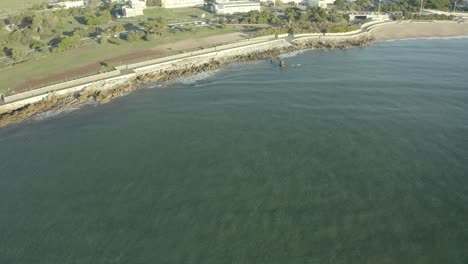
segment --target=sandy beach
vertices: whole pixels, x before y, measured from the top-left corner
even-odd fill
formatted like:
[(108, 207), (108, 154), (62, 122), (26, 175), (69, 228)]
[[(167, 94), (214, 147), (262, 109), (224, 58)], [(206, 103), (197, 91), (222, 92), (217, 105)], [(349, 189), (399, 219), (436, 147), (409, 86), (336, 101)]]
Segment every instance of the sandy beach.
[(390, 24), (382, 25), (376, 28), (372, 31), (374, 36), (376, 40), (393, 40), (409, 38), (441, 37), (468, 36), (468, 23), (460, 23), (449, 21), (437, 21), (433, 22), (404, 22), (397, 24)]

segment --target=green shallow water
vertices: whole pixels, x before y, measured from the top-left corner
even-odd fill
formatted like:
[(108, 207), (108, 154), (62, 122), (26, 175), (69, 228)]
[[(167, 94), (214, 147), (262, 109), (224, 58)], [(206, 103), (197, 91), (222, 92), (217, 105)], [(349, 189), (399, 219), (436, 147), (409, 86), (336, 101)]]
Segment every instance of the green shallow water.
[(309, 51), (286, 58), (288, 64), (302, 64), (302, 67), (281, 69), (266, 62), (233, 66), (212, 74), (198, 76), (153, 89), (143, 89), (102, 106), (86, 106), (79, 110), (0, 129), (0, 263), (50, 264), (83, 263), (442, 263), (468, 264), (468, 39), (434, 39), (375, 43), (368, 48), (329, 52)]

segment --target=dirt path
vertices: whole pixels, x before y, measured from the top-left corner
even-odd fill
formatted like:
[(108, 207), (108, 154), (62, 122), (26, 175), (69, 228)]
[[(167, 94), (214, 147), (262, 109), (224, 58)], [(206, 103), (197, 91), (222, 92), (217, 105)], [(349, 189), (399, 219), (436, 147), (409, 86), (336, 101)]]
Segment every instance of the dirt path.
[(32, 79), (26, 80), (15, 87), (15, 91), (18, 93), (30, 90), (34, 88), (40, 87), (46, 84), (58, 83), (61, 82), (73, 79), (78, 77), (90, 75), (88, 74), (93, 73), (100, 71), (101, 65), (98, 63), (93, 63), (83, 66), (69, 69), (62, 72), (51, 74), (46, 77), (37, 79)]
[(52, 72), (48, 75), (41, 78), (32, 79), (28, 79), (14, 87), (17, 93), (52, 84), (79, 78), (97, 73), (103, 65), (113, 65), (113, 66), (138, 62), (141, 61), (163, 57), (168, 55), (172, 52), (182, 50), (196, 49), (197, 48), (225, 44), (246, 38), (247, 35), (240, 33), (230, 33), (228, 34), (205, 37), (206, 38), (181, 40), (173, 43), (168, 43), (156, 46), (150, 49), (142, 50), (98, 61), (92, 62), (84, 66), (70, 68), (60, 72)]

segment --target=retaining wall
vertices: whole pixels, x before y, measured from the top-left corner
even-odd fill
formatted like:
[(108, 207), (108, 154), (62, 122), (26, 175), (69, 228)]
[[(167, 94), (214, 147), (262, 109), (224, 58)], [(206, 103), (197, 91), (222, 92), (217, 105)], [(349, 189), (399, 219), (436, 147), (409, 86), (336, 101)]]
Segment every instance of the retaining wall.
[(190, 51), (179, 54), (166, 57), (136, 63), (117, 67), (115, 68), (120, 69), (134, 69), (140, 67), (176, 60), (204, 54), (233, 48), (234, 47), (242, 47), (248, 45), (252, 43), (259, 43), (276, 39), (275, 36), (264, 36), (266, 37), (251, 38), (253, 39), (238, 41), (240, 42), (235, 42), (230, 44), (226, 44), (221, 46), (203, 49), (194, 51)]
[[(99, 89), (101, 90), (110, 89), (121, 83), (123, 83), (136, 76), (148, 73), (156, 73), (169, 69), (178, 69), (186, 67), (189, 65), (197, 65), (205, 63), (213, 59), (245, 54), (262, 51), (274, 48), (286, 47), (292, 45), (285, 39), (289, 34), (281, 34), (277, 38), (273, 35), (265, 36), (237, 42), (221, 46), (190, 52), (183, 53), (167, 57), (127, 65), (119, 66), (113, 71), (49, 86), (10, 96), (4, 98), (4, 104), (0, 106), (0, 113), (7, 112), (44, 99), (50, 95), (68, 95), (86, 89)], [(320, 33), (304, 34), (297, 34), (295, 41), (305, 41), (314, 38), (334, 39), (353, 38), (366, 34), (372, 24), (381, 24), (386, 22), (371, 23), (363, 24), (360, 30), (343, 33), (329, 33), (324, 36)], [(122, 75), (123, 69), (132, 69), (133, 73)]]
[(208, 62), (213, 59), (220, 59), (231, 56), (242, 55), (247, 54), (253, 52), (257, 52), (279, 47), (290, 45), (288, 42), (283, 39), (275, 39), (275, 40), (236, 47), (228, 49), (224, 49), (186, 58), (179, 59), (160, 63), (136, 68), (134, 70), (137, 74), (156, 73), (160, 72), (164, 70), (173, 69), (178, 69), (183, 68), (189, 65), (199, 65)]
[(106, 79), (102, 79), (97, 81), (92, 82), (78, 85), (64, 89), (52, 91), (38, 95), (31, 96), (31, 97), (2, 105), (0, 105), (0, 113), (11, 111), (25, 106), (26, 105), (38, 102), (50, 96), (60, 96), (69, 95), (79, 91), (82, 91), (88, 89), (98, 89), (102, 90), (111, 89), (117, 85), (122, 84), (126, 82), (135, 77), (136, 77), (136, 73), (130, 73), (128, 74), (122, 75), (115, 77)]
[(120, 70), (115, 70), (113, 71), (95, 75), (66, 82), (61, 83), (40, 88), (14, 95), (5, 97), (4, 100), (5, 103), (9, 103), (25, 99), (30, 97), (34, 97), (42, 94), (67, 88), (75, 86), (82, 84), (93, 82), (99, 80), (106, 79), (111, 77), (120, 75)]

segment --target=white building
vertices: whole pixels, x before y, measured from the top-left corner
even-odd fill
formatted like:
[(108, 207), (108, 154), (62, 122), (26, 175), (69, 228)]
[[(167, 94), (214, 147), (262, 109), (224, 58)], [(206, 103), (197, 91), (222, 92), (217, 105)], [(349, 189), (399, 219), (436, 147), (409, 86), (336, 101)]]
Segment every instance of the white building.
[[(307, 5), (308, 4), (308, 0), (282, 0), (280, 1), (284, 4), (295, 3), (299, 5), (300, 4), (301, 4)], [(260, 0), (261, 2), (271, 4), (275, 4), (276, 1), (274, 0)], [(336, 0), (332, 0), (334, 1)]]
[(162, 0), (162, 7), (165, 8), (174, 8), (193, 7), (200, 7), (204, 6), (205, 3), (204, 0)]
[(228, 14), (243, 13), (247, 13), (251, 11), (256, 11), (260, 12), (261, 9), (259, 1), (219, 1), (215, 3), (214, 7), (214, 11), (218, 14)]
[(72, 8), (80, 7), (84, 7), (85, 5), (85, 0), (74, 0), (76, 1), (70, 0), (72, 1), (56, 1), (50, 2), (51, 5), (56, 6), (67, 9)]
[[(327, 5), (331, 4), (335, 4), (333, 3), (337, 0), (283, 0), (281, 1), (285, 4), (293, 3), (306, 5), (314, 7), (314, 6), (318, 6), (323, 8), (327, 8)], [(275, 3), (275, 0), (260, 0), (261, 2), (273, 4)]]
[(122, 8), (123, 16), (126, 17), (132, 17), (139, 16), (143, 15), (143, 11), (146, 7), (146, 0), (129, 0), (129, 5)]

